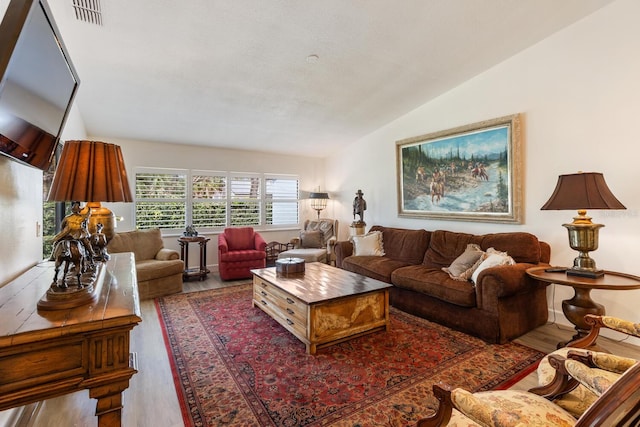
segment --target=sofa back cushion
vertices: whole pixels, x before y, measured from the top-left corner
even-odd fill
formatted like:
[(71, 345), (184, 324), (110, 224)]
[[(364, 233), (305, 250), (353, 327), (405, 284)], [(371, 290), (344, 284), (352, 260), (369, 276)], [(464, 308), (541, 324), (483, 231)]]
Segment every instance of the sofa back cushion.
[(251, 227), (236, 227), (232, 228), (227, 228), (223, 231), (227, 242), (229, 251), (248, 250), (255, 249), (254, 236), (254, 229)]
[(541, 248), (538, 238), (532, 234), (524, 232), (509, 232), (505, 233), (497, 233), (484, 235), (480, 244), (481, 248), (485, 251), (492, 247), (499, 251), (506, 252), (510, 256), (518, 263), (531, 263), (536, 264), (541, 261)]
[(109, 243), (107, 247), (108, 251), (114, 253), (129, 252), (133, 252), (137, 261), (153, 259), (158, 252), (163, 248), (163, 243), (160, 229), (149, 229), (145, 230), (138, 230), (116, 233), (113, 238)]
[(468, 244), (474, 243), (480, 245), (482, 238), (471, 234), (455, 232), (443, 230), (436, 230), (431, 233), (430, 245), (425, 254), (422, 264), (426, 266), (440, 269), (444, 267), (449, 267), (454, 260), (464, 252)]
[(370, 231), (382, 231), (383, 246), (386, 257), (395, 260), (406, 262), (412, 264), (420, 264), (424, 257), (425, 252), (429, 246), (431, 232), (422, 229), (414, 230), (377, 226), (372, 226)]

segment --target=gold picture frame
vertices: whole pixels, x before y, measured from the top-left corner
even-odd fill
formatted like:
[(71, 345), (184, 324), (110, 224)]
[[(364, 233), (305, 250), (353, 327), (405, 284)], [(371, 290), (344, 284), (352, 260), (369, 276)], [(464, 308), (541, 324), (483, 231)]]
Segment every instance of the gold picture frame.
[(521, 114), (515, 114), (402, 140), (396, 142), (398, 211), (399, 217), (427, 218), (431, 219), (510, 223), (523, 223), (523, 185), (522, 181), (523, 163), (523, 153), (521, 129)]

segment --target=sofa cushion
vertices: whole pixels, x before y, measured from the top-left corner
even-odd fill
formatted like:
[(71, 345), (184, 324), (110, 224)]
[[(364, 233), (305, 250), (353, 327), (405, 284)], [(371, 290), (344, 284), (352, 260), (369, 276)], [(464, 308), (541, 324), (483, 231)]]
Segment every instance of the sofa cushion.
[(475, 243), (480, 244), (481, 240), (481, 236), (476, 236), (471, 234), (447, 231), (443, 230), (437, 230), (432, 232), (429, 246), (424, 255), (423, 264), (428, 267), (439, 268), (448, 267), (454, 260), (464, 252), (468, 244)]
[(362, 236), (353, 236), (352, 240), (354, 247), (354, 256), (381, 256), (385, 255), (383, 244), (383, 237), (381, 231), (372, 231)]
[(383, 235), (383, 240), (385, 256), (394, 260), (401, 261), (410, 264), (420, 264), (429, 245), (430, 237), (430, 232), (421, 229), (415, 230), (410, 230), (397, 228), (377, 226), (372, 226), (370, 231), (381, 231)]
[(541, 250), (538, 238), (534, 235), (524, 232), (509, 232), (505, 233), (501, 233), (487, 234), (481, 237), (480, 247), (485, 250), (492, 247), (497, 250), (506, 252), (518, 263), (531, 263), (536, 264), (540, 262), (541, 258)]
[(407, 262), (394, 260), (387, 257), (375, 256), (348, 256), (342, 262), (342, 269), (356, 273), (388, 283), (391, 283), (391, 273), (398, 268), (409, 265)]
[(449, 267), (443, 267), (442, 270), (449, 274), (452, 279), (464, 281), (469, 280), (474, 272), (483, 261), (486, 256), (485, 252), (476, 244), (469, 244), (463, 253), (455, 259)]
[(236, 262), (247, 261), (265, 259), (265, 252), (253, 249), (247, 250), (237, 250), (230, 252), (220, 254), (220, 260), (227, 262)]
[(474, 285), (468, 281), (455, 280), (450, 278), (449, 274), (438, 268), (427, 267), (423, 265), (412, 265), (399, 268), (391, 273), (391, 282), (397, 287), (406, 289), (425, 294), (430, 296), (459, 306), (468, 307), (476, 307), (476, 294)]
[(130, 252), (134, 252), (136, 263), (143, 260), (154, 259), (156, 255), (163, 247), (163, 243), (160, 229), (147, 229), (145, 230), (138, 230), (116, 233), (107, 246), (108, 251), (113, 253)]
[(158, 260), (142, 260), (137, 262), (136, 263), (136, 275), (139, 283), (147, 281), (170, 276), (176, 274), (182, 275), (184, 271), (184, 262), (180, 260), (156, 261)]

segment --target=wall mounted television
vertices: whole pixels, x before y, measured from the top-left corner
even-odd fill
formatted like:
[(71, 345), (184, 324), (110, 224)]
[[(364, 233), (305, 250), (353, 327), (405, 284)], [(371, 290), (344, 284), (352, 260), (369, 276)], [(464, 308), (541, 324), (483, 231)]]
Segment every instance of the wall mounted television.
[(44, 170), (49, 167), (79, 84), (79, 79), (64, 45), (50, 9), (45, 0), (11, 0), (8, 6), (0, 27), (0, 152), (27, 165)]

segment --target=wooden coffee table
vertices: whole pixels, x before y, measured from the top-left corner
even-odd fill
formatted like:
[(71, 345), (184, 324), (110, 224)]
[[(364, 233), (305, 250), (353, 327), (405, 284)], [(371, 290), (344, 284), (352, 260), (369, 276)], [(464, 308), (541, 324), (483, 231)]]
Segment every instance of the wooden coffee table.
[(389, 329), (389, 289), (393, 285), (317, 262), (306, 264), (304, 273), (286, 276), (278, 274), (275, 267), (251, 270), (253, 274), (253, 306), (260, 308), (304, 343), (309, 354), (315, 354), (317, 349), (372, 332)]

